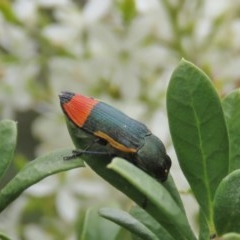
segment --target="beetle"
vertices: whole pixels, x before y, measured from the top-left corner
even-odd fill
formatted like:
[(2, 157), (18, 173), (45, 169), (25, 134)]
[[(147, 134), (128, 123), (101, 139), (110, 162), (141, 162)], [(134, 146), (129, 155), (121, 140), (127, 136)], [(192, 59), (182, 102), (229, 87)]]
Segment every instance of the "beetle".
[[(64, 113), (70, 122), (89, 136), (91, 139), (88, 144), (84, 149), (78, 149), (74, 151), (72, 156), (65, 158), (70, 159), (84, 154), (109, 155), (124, 158), (156, 179), (162, 182), (166, 180), (171, 166), (171, 159), (167, 154), (164, 146), (161, 140), (157, 137), (142, 123), (129, 117), (121, 111), (103, 102), (93, 98), (70, 92), (62, 92), (59, 96), (60, 100), (60, 104)], [(99, 149), (94, 146), (104, 146), (101, 151), (98, 150), (94, 151), (94, 149)]]

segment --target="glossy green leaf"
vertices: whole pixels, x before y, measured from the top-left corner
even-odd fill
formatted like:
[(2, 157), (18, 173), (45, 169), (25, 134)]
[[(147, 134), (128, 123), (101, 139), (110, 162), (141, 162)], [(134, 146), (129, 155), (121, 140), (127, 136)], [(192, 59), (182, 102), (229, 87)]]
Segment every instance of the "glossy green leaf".
[[(145, 196), (136, 189), (131, 186), (126, 180), (114, 172), (105, 167), (111, 162), (112, 158), (111, 156), (82, 155), (81, 157), (85, 160), (88, 165), (98, 174), (115, 187), (126, 194), (128, 196), (141, 206), (143, 205), (145, 200)], [(90, 137), (86, 137), (86, 133), (77, 127), (66, 119), (67, 126), (71, 137), (73, 142), (77, 149), (84, 149), (90, 145), (95, 141), (95, 136)], [(169, 192), (180, 207), (184, 211), (184, 207), (177, 189), (172, 177), (169, 175), (168, 179), (162, 184)], [(105, 151), (104, 146), (103, 149), (94, 147), (93, 151)]]
[[(162, 219), (165, 223), (165, 220), (162, 216), (162, 212), (158, 208), (154, 202), (146, 200), (148, 197), (145, 192), (141, 191), (128, 179), (117, 172), (113, 171), (106, 166), (111, 162), (112, 158), (111, 156), (100, 156), (94, 155), (84, 154), (80, 157), (82, 157), (87, 164), (98, 174), (102, 177), (112, 185), (125, 194), (138, 204), (140, 206), (144, 207), (147, 212), (157, 220)], [(95, 141), (95, 137), (90, 135), (86, 137), (86, 133), (84, 132), (66, 119), (67, 126), (70, 134), (75, 145), (77, 149), (84, 149), (90, 145)], [(173, 229), (173, 234), (178, 237), (179, 240), (184, 239), (189, 239), (193, 240), (195, 237), (191, 230), (186, 218), (185, 212), (178, 206), (179, 202), (175, 203), (172, 197), (171, 198), (172, 200), (177, 207), (176, 210), (181, 212), (182, 218), (184, 221), (182, 222), (183, 226), (183, 230), (177, 229), (176, 230), (174, 226), (169, 228)], [(166, 192), (167, 196), (175, 193), (171, 192), (168, 192), (164, 186), (142, 171), (129, 163), (131, 169), (135, 169), (132, 173), (132, 178), (138, 179), (142, 179), (143, 175), (148, 177), (148, 188), (152, 189), (153, 192), (157, 192), (157, 189), (160, 188), (160, 193), (163, 188), (164, 193)], [(103, 145), (102, 150), (100, 145), (97, 145), (92, 149), (95, 151), (104, 151), (105, 149)], [(170, 177), (166, 182), (170, 182), (164, 184), (169, 185), (173, 184)], [(176, 186), (168, 187), (170, 189), (174, 189)], [(128, 162), (125, 160), (121, 159), (120, 162)], [(171, 210), (172, 206), (168, 205)], [(172, 226), (172, 222), (168, 224)], [(91, 150), (91, 147), (88, 149)], [(179, 235), (179, 231), (181, 232)]]
[(100, 215), (105, 218), (123, 227), (128, 230), (132, 233), (140, 237), (141, 239), (146, 240), (158, 240), (157, 236), (149, 229), (143, 224), (131, 215), (128, 213), (119, 209), (107, 208), (101, 208), (99, 211)]
[(4, 234), (0, 232), (0, 240), (12, 240)]
[(99, 216), (98, 210), (97, 206), (92, 208), (88, 209), (85, 216), (82, 228), (82, 232), (80, 238), (78, 239), (83, 240), (112, 240), (116, 239), (119, 233), (120, 229), (120, 227), (114, 223), (111, 222)]
[(220, 236), (226, 233), (233, 232), (240, 233), (240, 176), (240, 169), (234, 171), (224, 178), (220, 184), (216, 192), (214, 200), (214, 221), (216, 230), (218, 235)]
[(229, 136), (229, 170), (232, 171), (238, 169), (240, 169), (240, 163), (239, 159), (240, 153), (240, 113), (239, 108), (240, 110), (240, 90), (238, 89), (225, 97), (222, 103), (225, 116), (227, 124)]
[(40, 157), (30, 162), (22, 169), (18, 173), (0, 192), (0, 212), (5, 209), (5, 207), (18, 197), (23, 191), (32, 185), (44, 178), (55, 173), (68, 170), (79, 167), (83, 167), (84, 165), (83, 161), (79, 158), (73, 159), (70, 161), (63, 160), (63, 157), (72, 155), (72, 151), (68, 149), (62, 149), (50, 153)]
[[(211, 239), (210, 236), (211, 236), (210, 231), (206, 217), (201, 210), (200, 208), (199, 215), (199, 235), (198, 239), (201, 240)], [(215, 232), (215, 228), (214, 231), (212, 234), (216, 233)]]
[(137, 206), (135, 206), (130, 210), (130, 214), (137, 219), (142, 223), (156, 235), (159, 239), (170, 240), (174, 240), (174, 239), (159, 223), (148, 213), (143, 209)]
[(165, 187), (165, 188), (171, 195), (172, 197), (184, 213), (186, 214), (185, 211), (182, 200), (181, 199), (180, 195), (173, 179), (171, 175), (172, 174), (169, 174), (168, 178), (169, 179), (161, 184)]
[(208, 223), (212, 226), (212, 202), (216, 189), (223, 177), (227, 175), (228, 169), (229, 147), (227, 129), (221, 103), (217, 93), (208, 76), (195, 66), (189, 62), (182, 60), (179, 65), (172, 74), (167, 94), (167, 108), (171, 135), (181, 168), (189, 183), (195, 196), (207, 218)]
[(234, 233), (227, 233), (229, 234), (224, 234), (221, 238), (220, 240), (240, 240), (240, 234)]
[(189, 226), (188, 221), (185, 214), (179, 206), (172, 197), (170, 193), (161, 184), (139, 169), (130, 163), (121, 159), (116, 158), (107, 166), (112, 169), (125, 179), (134, 187), (145, 196), (146, 200), (145, 206), (145, 210), (159, 222), (174, 238), (179, 239), (189, 239), (193, 240), (195, 237)]
[(17, 137), (17, 131), (16, 122), (9, 120), (3, 120), (1, 121), (0, 122), (0, 181), (3, 176), (5, 172), (10, 164), (13, 158), (14, 153), (16, 145)]

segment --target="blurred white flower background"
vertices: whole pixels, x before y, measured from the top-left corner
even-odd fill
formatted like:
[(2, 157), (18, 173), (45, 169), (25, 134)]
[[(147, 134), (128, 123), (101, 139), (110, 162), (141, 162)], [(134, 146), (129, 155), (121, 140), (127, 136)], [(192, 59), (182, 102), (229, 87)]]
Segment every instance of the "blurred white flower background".
[[(73, 147), (59, 104), (58, 95), (63, 90), (75, 92), (101, 99), (120, 109), (132, 117), (145, 123), (165, 144), (173, 162), (171, 172), (182, 195), (191, 222), (197, 231), (197, 206), (193, 197), (188, 191), (189, 187), (182, 174), (176, 159), (169, 132), (165, 103), (166, 92), (171, 73), (182, 57), (193, 62), (205, 71), (212, 79), (221, 96), (240, 86), (240, 2), (236, 0), (198, 0), (194, 1), (180, 0), (54, 0), (1, 0), (0, 5), (0, 117), (18, 121), (18, 145), (15, 159), (4, 182), (0, 183), (0, 188), (11, 178), (22, 165), (36, 157), (58, 148)], [(106, 202), (117, 202), (125, 209), (132, 203), (124, 196), (86, 167), (54, 175), (31, 187), (0, 216), (0, 229), (16, 240), (25, 239), (77, 239), (75, 224), (87, 207)]]

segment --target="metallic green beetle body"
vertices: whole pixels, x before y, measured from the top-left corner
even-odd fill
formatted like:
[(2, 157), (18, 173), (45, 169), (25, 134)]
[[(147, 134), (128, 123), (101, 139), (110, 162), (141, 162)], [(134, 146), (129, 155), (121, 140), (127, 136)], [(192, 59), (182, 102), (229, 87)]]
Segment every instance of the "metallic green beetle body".
[[(161, 181), (165, 181), (168, 175), (171, 165), (171, 161), (162, 142), (143, 124), (127, 116), (127, 115), (113, 107), (103, 102), (97, 100), (93, 98), (85, 97), (81, 95), (68, 92), (65, 92), (60, 95), (60, 100), (62, 108), (65, 114), (70, 121), (86, 133), (86, 137), (94, 141), (88, 145), (84, 151), (86, 153), (90, 145), (99, 145), (104, 146), (104, 148), (105, 154), (109, 154), (113, 156), (119, 156), (129, 161), (155, 178)], [(92, 149), (89, 153), (93, 152)], [(104, 153), (96, 152), (100, 154)]]

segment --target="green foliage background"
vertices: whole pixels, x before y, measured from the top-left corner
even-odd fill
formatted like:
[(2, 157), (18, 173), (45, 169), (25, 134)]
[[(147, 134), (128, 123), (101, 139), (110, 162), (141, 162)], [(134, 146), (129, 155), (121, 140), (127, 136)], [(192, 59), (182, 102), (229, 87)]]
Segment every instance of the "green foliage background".
[[(173, 175), (179, 184), (180, 190), (186, 192), (188, 187), (178, 169), (171, 143), (166, 117), (165, 102), (166, 90), (171, 73), (182, 57), (193, 62), (210, 76), (219, 93), (223, 96), (231, 90), (239, 87), (239, 76), (240, 4), (237, 0), (205, 1), (201, 0), (193, 1), (180, 0), (172, 1), (163, 0), (149, 1), (119, 0), (113, 1), (105, 0), (100, 4), (96, 1), (47, 1), (1, 0), (0, 5), (0, 119), (11, 118), (18, 122), (18, 137), (16, 157), (5, 178), (0, 181), (0, 188), (27, 162), (38, 156), (60, 147), (73, 147), (58, 102), (58, 93), (63, 90), (67, 90), (97, 97), (102, 99), (121, 109), (130, 115), (144, 122), (164, 141), (173, 160)], [(128, 210), (130, 202), (123, 196), (111, 188), (91, 172), (84, 169), (62, 173), (47, 179), (30, 189), (9, 208), (0, 218), (0, 227), (15, 239), (30, 239), (36, 235), (43, 239), (75, 239), (75, 226), (81, 219), (87, 207), (108, 201), (115, 201)], [(195, 215), (194, 207), (190, 206), (189, 215)]]

